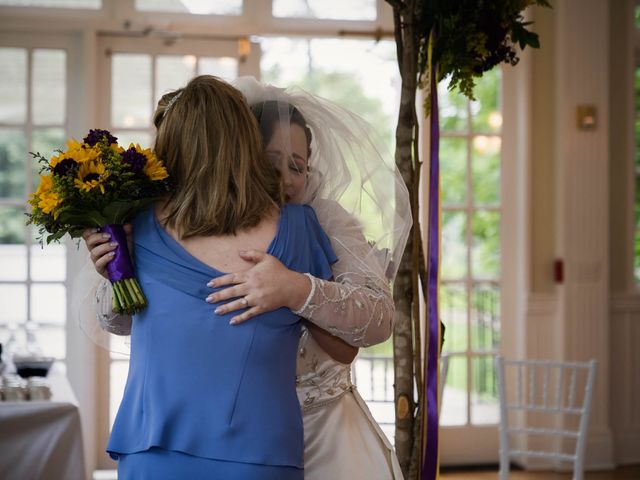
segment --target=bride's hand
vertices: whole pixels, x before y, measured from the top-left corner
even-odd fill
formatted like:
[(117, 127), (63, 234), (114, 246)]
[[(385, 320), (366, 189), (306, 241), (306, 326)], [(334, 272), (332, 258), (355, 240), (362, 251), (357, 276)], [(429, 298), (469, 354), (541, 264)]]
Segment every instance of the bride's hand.
[[(108, 275), (106, 269), (107, 264), (113, 259), (118, 243), (110, 241), (110, 234), (99, 232), (95, 229), (87, 229), (81, 234), (89, 251), (91, 259), (97, 272), (102, 276), (108, 279)], [(127, 236), (127, 240), (129, 245), (129, 250), (131, 251), (132, 236), (133, 228), (131, 224), (124, 224), (123, 228)]]
[(227, 274), (211, 280), (207, 285), (212, 288), (229, 287), (207, 296), (206, 302), (217, 303), (225, 300), (236, 299), (217, 308), (214, 313), (221, 315), (242, 309), (247, 310), (231, 319), (230, 324), (234, 325), (242, 323), (256, 315), (285, 307), (295, 310), (302, 307), (311, 289), (310, 281), (306, 276), (288, 269), (276, 258), (264, 252), (256, 250), (251, 250), (244, 252), (239, 252), (240, 258), (255, 264), (246, 271)]

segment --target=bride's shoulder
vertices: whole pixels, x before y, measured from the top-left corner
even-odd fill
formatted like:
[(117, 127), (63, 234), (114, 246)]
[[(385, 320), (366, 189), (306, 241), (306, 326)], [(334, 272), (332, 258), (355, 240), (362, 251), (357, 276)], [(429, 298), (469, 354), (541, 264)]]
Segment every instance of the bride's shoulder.
[(310, 205), (313, 209), (321, 225), (327, 230), (348, 230), (355, 229), (359, 232), (362, 228), (361, 223), (353, 214), (348, 211), (338, 202), (334, 200), (318, 198), (314, 200)]

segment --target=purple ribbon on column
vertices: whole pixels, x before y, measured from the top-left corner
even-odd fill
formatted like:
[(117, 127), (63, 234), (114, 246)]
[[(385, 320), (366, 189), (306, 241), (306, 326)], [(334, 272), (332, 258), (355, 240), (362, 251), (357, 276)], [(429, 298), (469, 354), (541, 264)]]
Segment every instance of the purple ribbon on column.
[(428, 297), (427, 301), (429, 342), (426, 359), (425, 380), (426, 415), (423, 414), (423, 422), (426, 422), (426, 439), (421, 476), (421, 480), (435, 480), (438, 476), (438, 427), (439, 423), (438, 412), (438, 361), (440, 336), (439, 327), (438, 296), (438, 279), (440, 236), (440, 218), (439, 165), (439, 121), (437, 87), (435, 71), (437, 66), (431, 65), (430, 93), (431, 97), (430, 122), (430, 158), (429, 197), (428, 238), (427, 270), (428, 274)]
[(110, 241), (118, 242), (118, 246), (115, 250), (115, 254), (113, 258), (107, 265), (107, 271), (110, 281), (114, 282), (135, 277), (134, 271), (125, 233), (122, 225), (111, 224), (102, 227), (98, 230), (111, 235)]

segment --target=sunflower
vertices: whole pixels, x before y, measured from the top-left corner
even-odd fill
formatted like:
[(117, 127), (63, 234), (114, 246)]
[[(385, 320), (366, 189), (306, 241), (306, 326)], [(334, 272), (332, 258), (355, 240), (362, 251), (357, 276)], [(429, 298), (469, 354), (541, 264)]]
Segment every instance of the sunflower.
[(149, 148), (143, 150), (136, 144), (136, 150), (143, 154), (146, 158), (146, 163), (144, 166), (143, 171), (149, 179), (153, 181), (166, 179), (169, 176), (167, 171), (160, 160), (156, 157), (155, 153)]
[(55, 168), (57, 164), (66, 159), (72, 160), (79, 164), (95, 161), (101, 154), (99, 147), (92, 147), (85, 144), (81, 144), (73, 139), (67, 140), (67, 150), (58, 156), (54, 156), (49, 163), (51, 168)]
[(53, 212), (54, 218), (57, 218), (58, 212), (54, 210), (61, 202), (59, 195), (52, 191), (53, 187), (53, 180), (51, 175), (40, 175), (40, 183), (36, 192), (32, 194), (32, 197), (29, 203), (34, 207), (40, 208), (45, 214), (49, 214)]
[(61, 202), (61, 200), (58, 194), (53, 192), (48, 192), (41, 196), (38, 205), (46, 215), (47, 214), (53, 213), (54, 219), (57, 219), (59, 213), (56, 209)]
[(101, 162), (90, 161), (90, 162), (81, 163), (78, 170), (74, 183), (78, 189), (85, 191), (89, 191), (97, 187), (99, 188), (102, 193), (105, 193), (104, 184), (109, 175), (106, 171), (105, 165)]

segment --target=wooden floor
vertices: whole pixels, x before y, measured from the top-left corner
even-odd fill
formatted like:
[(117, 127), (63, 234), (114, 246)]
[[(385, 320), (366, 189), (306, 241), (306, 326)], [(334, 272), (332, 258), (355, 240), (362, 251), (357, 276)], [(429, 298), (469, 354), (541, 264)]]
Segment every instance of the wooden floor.
[[(638, 466), (626, 467), (620, 468), (614, 471), (598, 472), (587, 472), (585, 475), (585, 480), (640, 480), (640, 465)], [(449, 470), (443, 471), (440, 475), (441, 480), (498, 480), (498, 474), (497, 469), (487, 470), (465, 470), (455, 471)], [(571, 480), (571, 474), (544, 472), (527, 472), (512, 470), (510, 474), (509, 480)]]

